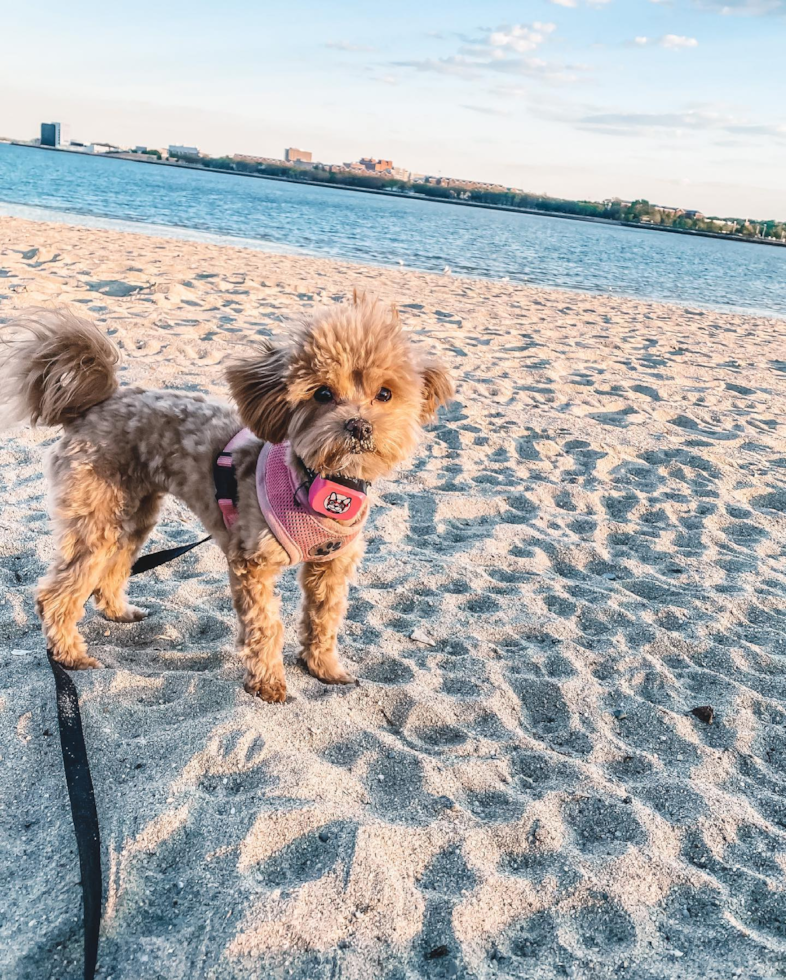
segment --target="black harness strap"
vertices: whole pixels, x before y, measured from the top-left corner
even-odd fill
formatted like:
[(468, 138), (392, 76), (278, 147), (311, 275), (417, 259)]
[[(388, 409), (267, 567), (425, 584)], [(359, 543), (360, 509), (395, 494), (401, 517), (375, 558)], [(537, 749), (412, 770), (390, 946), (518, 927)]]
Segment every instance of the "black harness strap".
[[(88, 759), (77, 692), (72, 679), (64, 668), (54, 660), (50, 649), (47, 653), (55, 682), (59, 731), (64, 769), (80, 863), (84, 918), (84, 980), (93, 980), (97, 961), (98, 944), (102, 907), (102, 881), (100, 833), (93, 786)], [(130, 575), (136, 575), (175, 559), (209, 540), (209, 536), (202, 540), (140, 557), (133, 566)]]
[(217, 501), (224, 499), (231, 500), (236, 507), (238, 500), (238, 486), (232, 453), (224, 452), (218, 453), (213, 466), (213, 478), (216, 492), (215, 497)]

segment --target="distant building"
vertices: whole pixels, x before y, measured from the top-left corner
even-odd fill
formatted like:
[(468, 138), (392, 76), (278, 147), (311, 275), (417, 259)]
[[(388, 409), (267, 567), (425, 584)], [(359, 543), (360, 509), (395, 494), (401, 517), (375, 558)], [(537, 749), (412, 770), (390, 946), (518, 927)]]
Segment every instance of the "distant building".
[(85, 151), (95, 154), (115, 153), (120, 152), (121, 148), (115, 145), (101, 142), (88, 144)]
[(198, 148), (193, 146), (173, 145), (169, 145), (168, 150), (169, 157), (200, 157), (200, 152)]
[(683, 215), (687, 218), (697, 220), (701, 220), (705, 218), (705, 215), (699, 211), (695, 210), (686, 210)]
[(388, 160), (371, 158), (361, 158), (359, 162), (360, 167), (368, 171), (375, 172), (381, 172), (394, 169), (392, 160)]
[(381, 171), (386, 176), (392, 177), (401, 180), (408, 181), (410, 178), (410, 172), (404, 168), (398, 167), (392, 167)]
[(298, 163), (296, 162), (308, 163), (312, 163), (312, 152), (291, 147), (284, 150), (284, 160), (289, 163)]
[(273, 165), (280, 166), (284, 161), (279, 158), (269, 158), (256, 155), (242, 154), (234, 154), (232, 157), (232, 161), (252, 164)]
[(59, 147), (64, 144), (68, 143), (66, 127), (57, 121), (52, 123), (42, 123), (41, 127), (40, 146)]

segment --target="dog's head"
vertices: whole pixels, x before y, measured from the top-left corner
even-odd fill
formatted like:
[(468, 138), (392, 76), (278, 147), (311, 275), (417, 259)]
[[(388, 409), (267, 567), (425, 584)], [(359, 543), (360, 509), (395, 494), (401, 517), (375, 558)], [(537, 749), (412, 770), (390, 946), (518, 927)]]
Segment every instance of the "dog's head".
[(419, 361), (401, 325), (396, 310), (375, 300), (356, 295), (351, 302), (329, 308), (298, 324), (286, 337), (261, 344), (254, 355), (233, 362), (227, 370), (227, 379), (244, 423), (262, 440), (279, 443), (289, 439), (296, 454), (314, 471), (371, 481), (386, 474), (413, 451), (422, 425), (434, 417), (439, 406), (449, 400), (454, 390), (450, 378), (440, 364)]

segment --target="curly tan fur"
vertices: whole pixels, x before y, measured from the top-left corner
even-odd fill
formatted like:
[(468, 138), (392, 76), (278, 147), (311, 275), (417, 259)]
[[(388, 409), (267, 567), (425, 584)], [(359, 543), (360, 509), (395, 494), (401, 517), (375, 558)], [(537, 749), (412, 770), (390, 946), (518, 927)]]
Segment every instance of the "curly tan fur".
[[(127, 603), (125, 589), (131, 566), (154, 525), (164, 493), (176, 495), (194, 511), (227, 556), (233, 600), (240, 624), (238, 640), (246, 667), (246, 690), (270, 702), (287, 697), (282, 658), (283, 635), (274, 583), (289, 559), (263, 520), (256, 496), (255, 466), (264, 441), (291, 441), (294, 465), (371, 481), (390, 472), (414, 450), (421, 424), (452, 396), (452, 384), (442, 367), (417, 361), (395, 310), (357, 294), (351, 303), (330, 308), (296, 324), (290, 333), (238, 357), (225, 372), (237, 408), (193, 394), (116, 386), (117, 352), (96, 326), (67, 312), (33, 311), (3, 329), (0, 351), (0, 409), (7, 424), (22, 420), (63, 426), (63, 435), (48, 460), (58, 556), (38, 587), (37, 607), (49, 647), (58, 661), (71, 669), (101, 666), (89, 653), (76, 627), (90, 595), (107, 618), (127, 622), (143, 618), (144, 611)], [(304, 564), (299, 577), (304, 596), (300, 655), (311, 673), (327, 683), (352, 682), (336, 654), (337, 634), (345, 611), (349, 579), (363, 552), (361, 540), (326, 562)], [(215, 501), (212, 473), (215, 457), (244, 423), (258, 437), (235, 452), (239, 519), (228, 531)], [(360, 441), (351, 423), (366, 423), (367, 435)], [(331, 400), (315, 400), (314, 393), (328, 387)]]
[(0, 330), (0, 421), (7, 425), (27, 420), (49, 426), (61, 425), (73, 420), (95, 405), (107, 399), (117, 388), (115, 367), (119, 359), (118, 352), (93, 323), (66, 311), (33, 309)]

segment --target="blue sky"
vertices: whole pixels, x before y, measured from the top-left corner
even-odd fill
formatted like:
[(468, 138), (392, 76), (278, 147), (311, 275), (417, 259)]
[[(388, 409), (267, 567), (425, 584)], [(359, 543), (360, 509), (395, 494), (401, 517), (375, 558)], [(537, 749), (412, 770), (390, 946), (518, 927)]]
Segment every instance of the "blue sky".
[(189, 0), (114, 2), (41, 0), (4, 10), (0, 89), (0, 135), (30, 138), (41, 120), (67, 120), (73, 139), (154, 145), (192, 143), (207, 151), (280, 156), (286, 144), (313, 150), (315, 159), (338, 163), (367, 155), (386, 157), (414, 171), (480, 179), (571, 198), (644, 197), (661, 204), (698, 208), (712, 214), (786, 219), (786, 0), (541, 0), (481, 3), (401, 0), (389, 5), (357, 0), (340, 4)]

